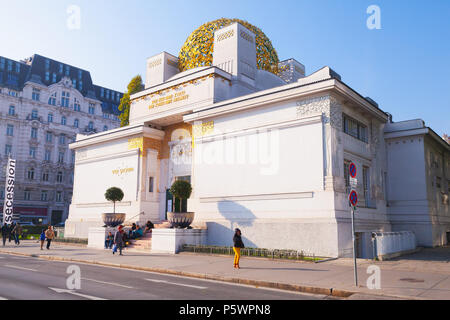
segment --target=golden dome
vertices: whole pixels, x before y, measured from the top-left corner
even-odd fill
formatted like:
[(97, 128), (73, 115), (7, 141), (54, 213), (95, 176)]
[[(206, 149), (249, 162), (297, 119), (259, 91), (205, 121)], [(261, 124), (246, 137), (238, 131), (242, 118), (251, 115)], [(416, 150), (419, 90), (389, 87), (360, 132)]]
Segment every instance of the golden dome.
[(255, 37), (257, 57), (257, 65), (258, 69), (265, 70), (277, 74), (279, 61), (277, 53), (268, 37), (258, 28), (245, 21), (237, 19), (230, 19), (222, 18), (204, 24), (190, 34), (180, 51), (178, 64), (180, 72), (198, 67), (207, 66), (211, 66), (213, 61), (214, 39), (214, 32), (219, 29), (235, 22), (238, 22), (254, 33)]

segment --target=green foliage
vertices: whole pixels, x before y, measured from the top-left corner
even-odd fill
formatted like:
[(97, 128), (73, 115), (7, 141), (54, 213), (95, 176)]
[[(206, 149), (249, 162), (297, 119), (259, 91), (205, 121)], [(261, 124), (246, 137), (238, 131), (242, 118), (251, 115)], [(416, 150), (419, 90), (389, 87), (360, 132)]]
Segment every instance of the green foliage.
[[(175, 212), (180, 212), (181, 210), (182, 205), (182, 200), (184, 199), (188, 199), (191, 195), (192, 191), (192, 187), (190, 183), (186, 181), (182, 180), (176, 180), (172, 185), (170, 189), (170, 191), (174, 198), (175, 206)], [(179, 199), (179, 206), (176, 205), (175, 199)]]
[(115, 202), (120, 201), (123, 199), (124, 195), (123, 191), (119, 188), (115, 187), (110, 187), (112, 188), (107, 189), (105, 195), (105, 199), (114, 203), (114, 214), (115, 212)]
[(138, 92), (143, 90), (144, 87), (142, 83), (142, 79), (140, 75), (136, 75), (130, 82), (127, 87), (127, 91), (123, 96), (121, 100), (120, 104), (118, 108), (121, 113), (119, 117), (121, 121), (121, 127), (127, 126), (129, 123), (130, 101), (130, 96)]
[(182, 180), (176, 180), (172, 185), (170, 189), (170, 191), (174, 197), (182, 199), (187, 199), (191, 196), (192, 190), (191, 184), (189, 182)]

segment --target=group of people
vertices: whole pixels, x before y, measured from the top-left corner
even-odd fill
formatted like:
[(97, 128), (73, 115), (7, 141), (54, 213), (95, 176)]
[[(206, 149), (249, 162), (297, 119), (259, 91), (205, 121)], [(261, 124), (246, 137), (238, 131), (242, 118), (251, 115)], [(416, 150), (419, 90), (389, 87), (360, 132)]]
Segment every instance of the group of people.
[(44, 247), (45, 240), (47, 240), (47, 244), (46, 247), (49, 251), (52, 240), (55, 238), (55, 234), (52, 226), (47, 226), (49, 227), (45, 230), (46, 229), (42, 229), (39, 240), (40, 240), (40, 249), (43, 250), (43, 245)]
[(9, 225), (5, 223), (1, 227), (1, 231), (3, 243), (3, 247), (4, 246), (6, 245), (6, 241), (9, 237), (9, 241), (10, 243), (13, 238), (14, 240), (16, 245), (20, 245), (20, 237), (21, 237), (23, 233), (22, 228), (19, 223), (14, 222)]
[(123, 249), (126, 245), (128, 239), (137, 239), (143, 237), (147, 233), (151, 231), (154, 227), (154, 225), (151, 221), (147, 221), (144, 231), (140, 226), (135, 223), (133, 223), (131, 228), (126, 233), (123, 225), (120, 225), (114, 235), (109, 231), (107, 236), (105, 240), (105, 249), (112, 249), (112, 253), (114, 254), (119, 250), (119, 255), (123, 255), (122, 252)]

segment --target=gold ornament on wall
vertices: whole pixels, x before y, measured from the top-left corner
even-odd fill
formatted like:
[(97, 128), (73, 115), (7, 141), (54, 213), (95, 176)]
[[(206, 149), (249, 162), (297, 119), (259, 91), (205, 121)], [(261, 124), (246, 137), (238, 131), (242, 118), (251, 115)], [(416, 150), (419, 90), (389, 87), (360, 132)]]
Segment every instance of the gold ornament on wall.
[(276, 51), (273, 47), (271, 42), (261, 29), (245, 21), (238, 19), (232, 19), (222, 18), (202, 25), (189, 36), (180, 51), (178, 65), (181, 72), (198, 67), (211, 66), (213, 61), (214, 41), (214, 32), (233, 23), (238, 22), (255, 34), (255, 39), (257, 58), (257, 68), (277, 74), (279, 59)]

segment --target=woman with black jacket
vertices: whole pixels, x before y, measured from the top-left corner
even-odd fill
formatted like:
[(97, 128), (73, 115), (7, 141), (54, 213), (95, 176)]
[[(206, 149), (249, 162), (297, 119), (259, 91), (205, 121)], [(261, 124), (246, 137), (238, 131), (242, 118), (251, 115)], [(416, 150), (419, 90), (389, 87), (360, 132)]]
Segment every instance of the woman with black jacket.
[(235, 253), (234, 262), (234, 268), (240, 269), (239, 265), (240, 255), (240, 249), (245, 247), (242, 240), (241, 236), (241, 232), (240, 229), (236, 228), (234, 236), (233, 239), (234, 246), (233, 244), (233, 249)]

